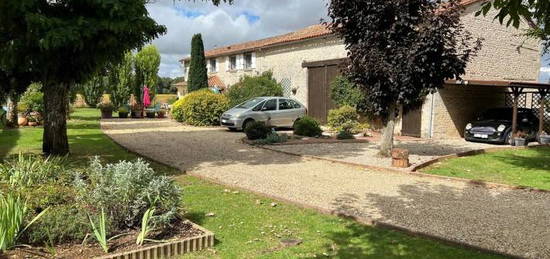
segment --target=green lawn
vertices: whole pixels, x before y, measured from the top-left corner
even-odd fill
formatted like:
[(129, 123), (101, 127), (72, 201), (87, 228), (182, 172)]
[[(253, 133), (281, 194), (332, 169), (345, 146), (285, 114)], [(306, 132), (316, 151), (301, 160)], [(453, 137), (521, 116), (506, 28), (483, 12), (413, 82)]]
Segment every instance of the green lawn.
[(509, 150), (466, 157), (450, 159), (434, 165), (423, 170), (423, 172), (432, 174), (457, 177), (477, 180), (481, 180), (518, 186), (525, 186), (543, 189), (550, 190), (550, 147), (540, 147), (520, 150)]
[[(185, 256), (185, 258), (310, 258), (318, 257), (345, 258), (500, 258), (493, 255), (447, 245), (439, 242), (410, 236), (400, 232), (364, 226), (352, 221), (318, 213), (314, 210), (300, 208), (293, 205), (275, 201), (242, 191), (228, 190), (222, 186), (209, 183), (191, 176), (181, 175), (175, 179), (184, 187), (184, 200), (188, 218), (216, 233), (216, 243), (215, 248)], [(78, 164), (84, 164), (90, 155), (99, 155), (109, 162), (124, 159), (136, 159), (135, 155), (125, 151), (102, 134), (98, 126), (99, 111), (91, 109), (78, 109), (69, 123), (69, 133), (72, 153), (70, 158)], [(8, 130), (0, 133), (0, 158), (20, 152), (40, 152), (41, 128), (26, 128), (18, 130)], [(288, 248), (283, 247), (280, 242), (281, 237), (302, 240), (300, 245)], [(159, 172), (170, 174), (177, 174), (177, 170), (153, 163), (154, 168)], [(206, 217), (206, 213), (214, 213), (214, 217)], [(277, 202), (277, 206), (271, 207), (271, 202)]]

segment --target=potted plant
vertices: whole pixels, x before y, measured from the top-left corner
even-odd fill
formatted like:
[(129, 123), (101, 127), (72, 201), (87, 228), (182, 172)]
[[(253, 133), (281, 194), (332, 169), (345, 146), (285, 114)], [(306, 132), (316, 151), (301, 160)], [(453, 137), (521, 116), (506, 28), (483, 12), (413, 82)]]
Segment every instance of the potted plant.
[(107, 119), (112, 118), (112, 113), (114, 108), (112, 104), (110, 103), (103, 102), (99, 104), (98, 103), (98, 107), (101, 111), (101, 116), (103, 119)]
[(125, 105), (121, 106), (118, 110), (119, 118), (128, 118), (129, 110), (129, 108)]
[(143, 116), (142, 112), (142, 108), (140, 104), (136, 103), (135, 103), (131, 105), (131, 117), (134, 118), (142, 118)]
[(165, 118), (166, 116), (166, 111), (167, 113), (166, 109), (162, 108), (161, 107), (157, 113), (158, 118)]
[(546, 134), (542, 134), (539, 136), (539, 140), (540, 144), (550, 144), (550, 135)]
[(39, 118), (37, 116), (33, 116), (33, 114), (30, 114), (27, 119), (28, 119), (28, 126), (32, 126), (34, 127), (39, 125)]
[(527, 134), (525, 132), (519, 131), (514, 138), (514, 143), (513, 141), (514, 146), (525, 146), (529, 143), (526, 140)]
[(156, 114), (155, 110), (151, 109), (147, 109), (145, 110), (147, 118), (155, 118)]

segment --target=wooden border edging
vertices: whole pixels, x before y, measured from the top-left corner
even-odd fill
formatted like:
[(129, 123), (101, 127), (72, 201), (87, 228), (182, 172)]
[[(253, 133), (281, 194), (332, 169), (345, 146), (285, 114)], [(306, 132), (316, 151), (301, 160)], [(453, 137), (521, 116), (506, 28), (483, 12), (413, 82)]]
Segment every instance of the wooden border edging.
[(192, 224), (194, 229), (195, 227), (204, 233), (195, 237), (191, 237), (166, 243), (162, 244), (130, 251), (96, 257), (93, 259), (128, 259), (132, 258), (149, 259), (153, 259), (168, 258), (185, 254), (191, 252), (198, 251), (214, 246), (214, 233), (192, 222), (187, 221)]

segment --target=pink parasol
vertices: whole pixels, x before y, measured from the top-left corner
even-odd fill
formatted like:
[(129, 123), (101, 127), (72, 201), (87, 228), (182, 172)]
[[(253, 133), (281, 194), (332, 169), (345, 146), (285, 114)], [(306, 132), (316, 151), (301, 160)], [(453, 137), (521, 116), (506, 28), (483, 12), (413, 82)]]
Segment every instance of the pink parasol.
[(147, 86), (144, 86), (143, 93), (143, 103), (144, 107), (148, 107), (151, 103), (149, 92), (149, 88), (148, 90)]

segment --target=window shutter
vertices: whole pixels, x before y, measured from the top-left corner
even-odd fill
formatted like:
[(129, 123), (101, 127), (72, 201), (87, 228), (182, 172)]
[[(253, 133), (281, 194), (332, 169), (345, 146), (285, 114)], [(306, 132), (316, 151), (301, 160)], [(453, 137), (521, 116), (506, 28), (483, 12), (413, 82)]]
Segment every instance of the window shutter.
[(230, 69), (230, 58), (228, 55), (225, 60), (226, 67), (226, 71), (229, 71)]
[(256, 69), (256, 52), (252, 52), (254, 53), (251, 53), (252, 59), (251, 57), (252, 61), (251, 68)]
[(241, 54), (237, 56), (237, 70), (241, 70), (244, 69), (244, 56)]

